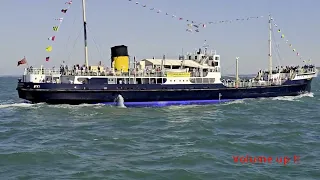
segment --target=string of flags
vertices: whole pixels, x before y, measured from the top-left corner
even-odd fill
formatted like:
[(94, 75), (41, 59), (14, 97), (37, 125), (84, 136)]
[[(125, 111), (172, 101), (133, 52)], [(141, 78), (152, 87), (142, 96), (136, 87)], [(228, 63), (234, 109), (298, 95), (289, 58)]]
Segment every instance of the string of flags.
[[(175, 14), (167, 13), (168, 12), (163, 13), (160, 9), (156, 9), (156, 8), (150, 6), (150, 7), (144, 4), (142, 4), (139, 2), (135, 2), (136, 5), (138, 5), (143, 8), (149, 8), (150, 11), (155, 12), (159, 14), (164, 14), (164, 15), (178, 20), (186, 23), (187, 27), (186, 31), (191, 33), (194, 32), (196, 32), (194, 33), (200, 32), (200, 28), (205, 28), (208, 26), (206, 25), (215, 24), (230, 23), (235, 22), (252, 20), (253, 19), (257, 19), (265, 17), (263, 16), (254, 16), (242, 18), (238, 18), (231, 20), (209, 21), (211, 22), (200, 22), (192, 20), (187, 18), (176, 16)], [(129, 0), (127, 1), (132, 2), (134, 2), (135, 1)]]
[[(61, 9), (62, 16), (61, 18), (57, 18), (53, 20), (58, 21), (58, 25), (54, 26), (52, 27), (54, 28), (52, 28), (54, 32), (58, 32), (61, 25), (63, 21), (65, 15), (72, 4), (72, 0), (68, 0), (70, 1), (65, 2), (65, 5), (67, 5), (67, 8)], [(56, 36), (54, 35), (50, 37), (47, 39), (51, 42), (50, 45), (47, 46), (46, 49), (47, 52), (51, 52), (52, 50), (52, 45), (56, 38)], [(45, 60), (48, 61), (50, 60), (50, 56), (47, 56)]]
[[(284, 40), (287, 45), (288, 43), (289, 48), (291, 48), (292, 52), (296, 54), (295, 55), (299, 57), (301, 61), (303, 58), (300, 53), (300, 52), (295, 49), (291, 42), (291, 41), (288, 40), (285, 35), (282, 31), (282, 29), (278, 27), (278, 26), (275, 22), (273, 18), (270, 19), (273, 21), (273, 28), (276, 28), (278, 33), (281, 33), (281, 37), (280, 35), (281, 39), (283, 39)], [(307, 62), (306, 60), (303, 60), (303, 62)], [(309, 58), (308, 62), (310, 62), (311, 61)]]

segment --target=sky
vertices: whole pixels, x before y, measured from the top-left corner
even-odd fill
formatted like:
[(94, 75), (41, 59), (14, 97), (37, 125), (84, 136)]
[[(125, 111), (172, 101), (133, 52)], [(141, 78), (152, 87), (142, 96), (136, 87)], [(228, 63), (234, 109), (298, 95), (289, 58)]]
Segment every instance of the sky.
[[(239, 57), (239, 74), (250, 74), (255, 73), (260, 69), (268, 69), (268, 16), (269, 12), (282, 33), (275, 32), (274, 36), (282, 59), (273, 56), (273, 65), (291, 65), (302, 64), (303, 59), (311, 59), (314, 64), (320, 66), (320, 21), (319, 0), (199, 0), (144, 0), (129, 2), (129, 0), (86, 0), (86, 6), (88, 33), (89, 64), (96, 66), (100, 60), (106, 66), (110, 66), (110, 47), (118, 45), (127, 45), (130, 56), (136, 56), (138, 60), (153, 57), (160, 58), (164, 55), (169, 59), (176, 59), (183, 52), (193, 52), (195, 48), (203, 46), (204, 41), (221, 56), (222, 74), (235, 74), (235, 57)], [(70, 65), (84, 63), (84, 51), (82, 13), (82, 0), (75, 0), (65, 15), (61, 14), (61, 9), (66, 8), (65, 0), (0, 0), (0, 16), (3, 17), (0, 32), (1, 41), (0, 48), (0, 75), (22, 75), (24, 66), (17, 67), (17, 62), (25, 56), (29, 66), (38, 67), (42, 66), (50, 68), (54, 66), (58, 67), (63, 60)], [(165, 15), (165, 13), (173, 14), (181, 18), (202, 22), (232, 20), (254, 16), (264, 17), (245, 21), (236, 21), (229, 23), (207, 24), (206, 28), (200, 28), (198, 33), (192, 33), (185, 31), (188, 27), (186, 22)], [(59, 21), (53, 19), (65, 17), (58, 32), (53, 32), (52, 27), (58, 25)], [(281, 37), (283, 33), (296, 50), (295, 53)], [(52, 45), (53, 50), (49, 53), (44, 50), (48, 45)], [(149, 10), (149, 8), (161, 9), (161, 13)], [(56, 36), (54, 43), (47, 39), (52, 36)], [(45, 61), (46, 56), (50, 56), (50, 62)], [(301, 59), (296, 55), (297, 51), (303, 58)], [(144, 4), (148, 7), (144, 9), (140, 4)], [(140, 5), (134, 3), (139, 1)]]

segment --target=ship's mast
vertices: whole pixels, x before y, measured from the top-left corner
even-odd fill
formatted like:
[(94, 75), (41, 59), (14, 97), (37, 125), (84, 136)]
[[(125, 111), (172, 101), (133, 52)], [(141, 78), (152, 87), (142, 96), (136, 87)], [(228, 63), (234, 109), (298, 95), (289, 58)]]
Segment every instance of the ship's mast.
[(271, 23), (272, 19), (270, 14), (269, 16), (269, 78), (268, 80), (270, 81), (272, 73), (272, 38), (271, 40), (272, 36), (272, 25)]
[(83, 12), (83, 17), (84, 33), (84, 43), (85, 59), (85, 64), (87, 68), (88, 66), (88, 55), (87, 40), (87, 36), (86, 21), (86, 11), (85, 4), (85, 0), (82, 0)]

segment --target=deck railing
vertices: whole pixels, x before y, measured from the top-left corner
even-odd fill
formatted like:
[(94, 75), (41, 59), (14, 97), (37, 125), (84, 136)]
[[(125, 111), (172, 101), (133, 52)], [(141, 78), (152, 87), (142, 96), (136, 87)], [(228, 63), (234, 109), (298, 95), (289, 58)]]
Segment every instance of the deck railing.
[[(286, 80), (278, 80), (274, 81), (269, 81), (271, 82), (265, 81), (252, 81), (238, 82), (238, 87), (251, 87), (268, 86), (279, 85), (283, 84)], [(234, 81), (222, 81), (225, 86), (228, 87), (236, 87), (236, 82)]]
[[(141, 71), (143, 70), (137, 71), (132, 70), (129, 72), (123, 72), (125, 73), (117, 72), (115, 73), (110, 70), (97, 71), (79, 70), (60, 70), (56, 69), (36, 68), (26, 68), (24, 74), (24, 75), (28, 75), (32, 74), (37, 75), (44, 75), (49, 76), (56, 75), (60, 75), (81, 76), (115, 76), (136, 77), (165, 77), (166, 73), (164, 72), (154, 70), (156, 69), (151, 70), (147, 70)], [(197, 72), (190, 72), (190, 77), (200, 77), (200, 72), (195, 71)], [(205, 76), (209, 73), (205, 72), (204, 71), (203, 76)]]

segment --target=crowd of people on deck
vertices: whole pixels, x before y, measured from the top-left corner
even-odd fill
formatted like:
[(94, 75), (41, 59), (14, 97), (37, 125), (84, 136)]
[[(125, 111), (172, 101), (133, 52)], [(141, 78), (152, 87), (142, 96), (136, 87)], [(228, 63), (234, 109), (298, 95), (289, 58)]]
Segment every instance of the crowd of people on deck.
[[(93, 72), (92, 68), (91, 67), (91, 66), (88, 67), (84, 65), (80, 66), (81, 65), (77, 64), (75, 65), (71, 68), (66, 65), (64, 66), (65, 65), (60, 65), (60, 73), (64, 75), (71, 74), (69, 75), (80, 74), (87, 74)], [(96, 68), (97, 73), (104, 73), (104, 72), (100, 70), (103, 69), (102, 66), (97, 66), (97, 70)], [(107, 69), (108, 71), (108, 68)]]
[[(297, 66), (284, 66), (286, 67), (281, 66), (277, 66), (275, 70), (272, 71), (272, 74), (283, 73), (297, 72), (301, 72), (305, 73), (307, 72), (311, 72), (315, 71), (315, 65), (305, 65), (300, 67), (299, 65)], [(260, 74), (267, 74), (270, 72), (268, 71), (263, 71), (261, 70), (257, 73)]]

